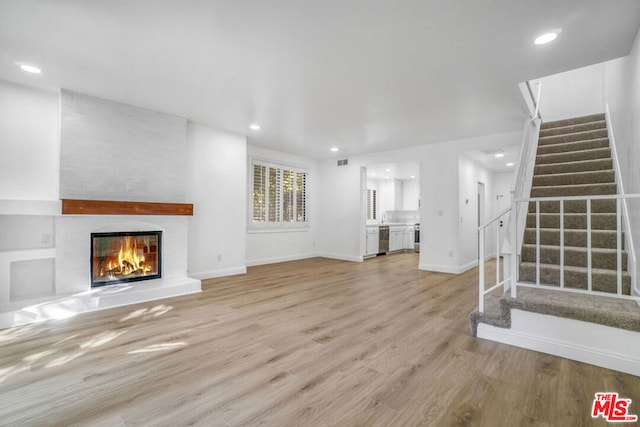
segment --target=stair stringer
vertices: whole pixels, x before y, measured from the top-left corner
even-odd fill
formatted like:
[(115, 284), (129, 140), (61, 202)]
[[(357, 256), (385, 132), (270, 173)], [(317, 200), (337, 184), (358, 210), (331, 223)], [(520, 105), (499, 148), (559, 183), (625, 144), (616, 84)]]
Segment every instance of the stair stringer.
[(640, 333), (578, 320), (531, 312), (513, 308), (510, 313), (511, 323), (509, 328), (503, 328), (490, 325), (486, 323), (479, 323), (477, 329), (477, 337), (518, 347), (541, 352), (630, 374), (640, 376)]

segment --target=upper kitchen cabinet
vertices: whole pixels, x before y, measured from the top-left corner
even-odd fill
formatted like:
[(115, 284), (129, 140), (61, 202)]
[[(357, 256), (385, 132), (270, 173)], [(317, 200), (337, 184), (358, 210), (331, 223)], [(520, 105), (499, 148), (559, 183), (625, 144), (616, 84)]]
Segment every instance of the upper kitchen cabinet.
[(382, 192), (382, 205), (380, 209), (381, 212), (395, 210), (403, 210), (403, 182), (398, 179), (387, 179), (383, 181)]

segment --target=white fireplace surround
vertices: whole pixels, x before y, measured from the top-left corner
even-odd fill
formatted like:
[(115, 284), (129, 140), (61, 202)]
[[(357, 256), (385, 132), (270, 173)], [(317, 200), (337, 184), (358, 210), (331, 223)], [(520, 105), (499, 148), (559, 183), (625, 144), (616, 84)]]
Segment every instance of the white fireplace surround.
[(124, 216), (64, 215), (56, 218), (56, 243), (57, 249), (56, 272), (56, 287), (57, 293), (69, 294), (90, 289), (90, 233), (114, 232), (163, 231), (162, 246), (162, 279), (174, 279), (187, 276), (187, 269), (188, 221), (187, 217), (168, 216), (146, 217)]
[[(34, 242), (29, 250), (0, 253), (0, 328), (42, 320), (59, 318), (89, 311), (187, 294), (201, 291), (201, 281), (187, 276), (188, 260), (189, 217), (173, 215), (62, 215), (59, 202), (16, 201), (9, 203), (0, 203), (0, 213), (22, 215), (45, 215), (53, 218), (53, 237), (51, 244), (43, 247)], [(69, 199), (177, 203), (186, 203), (187, 154), (186, 119), (94, 97), (62, 89), (60, 94), (59, 147), (59, 199)], [(90, 265), (91, 233), (102, 232), (162, 231), (162, 278), (91, 288)], [(42, 289), (41, 296), (31, 299), (11, 299), (10, 271), (13, 262), (53, 259), (54, 272), (49, 271), (54, 288)]]
[[(46, 255), (55, 257), (55, 295), (34, 301), (19, 301), (13, 309), (0, 313), (0, 328), (15, 326), (39, 321), (64, 318), (85, 312), (126, 305), (200, 292), (201, 288), (200, 280), (187, 277), (187, 254), (188, 218), (179, 216), (143, 216), (57, 215), (55, 219), (55, 235), (56, 249), (48, 251)], [(100, 232), (122, 232), (162, 231), (162, 278), (145, 281), (109, 285), (91, 289), (90, 264), (90, 245), (91, 233)]]

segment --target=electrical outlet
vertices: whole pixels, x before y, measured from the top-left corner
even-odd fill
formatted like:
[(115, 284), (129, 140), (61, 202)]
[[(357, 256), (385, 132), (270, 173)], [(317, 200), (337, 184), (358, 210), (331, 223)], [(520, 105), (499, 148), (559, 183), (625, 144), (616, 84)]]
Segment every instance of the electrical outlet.
[(449, 258), (452, 258), (453, 256), (453, 251), (449, 251), (448, 256), (449, 254)]
[(43, 233), (41, 237), (41, 242), (44, 244), (49, 244), (51, 240), (51, 235), (48, 233)]
[(222, 254), (218, 254), (217, 257), (217, 261), (220, 262), (222, 261)]

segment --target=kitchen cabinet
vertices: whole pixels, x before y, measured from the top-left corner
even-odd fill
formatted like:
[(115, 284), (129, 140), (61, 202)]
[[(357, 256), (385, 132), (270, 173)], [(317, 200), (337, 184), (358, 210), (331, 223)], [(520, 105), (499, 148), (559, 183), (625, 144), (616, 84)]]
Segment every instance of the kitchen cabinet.
[(403, 247), (406, 250), (414, 250), (414, 239), (415, 237), (414, 232), (414, 228), (415, 227), (411, 226), (405, 229)]
[(378, 227), (367, 228), (366, 239), (366, 256), (376, 255), (378, 253), (379, 243), (379, 231)]
[[(389, 246), (388, 251), (389, 253), (406, 251), (414, 251), (414, 229), (413, 225), (391, 225), (389, 228)], [(366, 229), (366, 251), (365, 256), (374, 256), (378, 254), (379, 250), (379, 227), (368, 226)]]
[(403, 250), (405, 245), (404, 246), (405, 233), (404, 231), (405, 227), (393, 227), (390, 229), (389, 248), (390, 252), (396, 251)]

